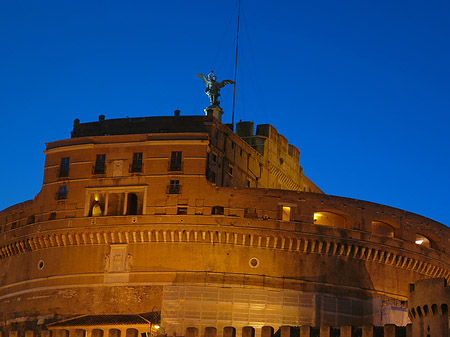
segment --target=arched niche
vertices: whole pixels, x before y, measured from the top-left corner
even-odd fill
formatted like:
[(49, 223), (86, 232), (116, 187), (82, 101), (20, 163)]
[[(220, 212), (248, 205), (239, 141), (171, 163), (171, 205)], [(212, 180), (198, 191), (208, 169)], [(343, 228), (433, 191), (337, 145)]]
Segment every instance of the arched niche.
[(118, 329), (110, 329), (108, 335), (108, 337), (121, 337), (121, 331)]
[(426, 247), (431, 248), (432, 244), (430, 239), (427, 237), (421, 234), (417, 233), (416, 235), (415, 242), (418, 246), (419, 245)]
[(137, 215), (138, 213), (138, 196), (134, 193), (128, 193), (127, 200), (127, 210), (126, 214), (129, 215)]
[(314, 224), (316, 225), (341, 228), (346, 228), (347, 226), (347, 221), (346, 217), (340, 214), (328, 211), (319, 211), (314, 213)]
[(395, 228), (390, 225), (384, 222), (375, 220), (373, 221), (372, 222), (372, 231), (374, 234), (386, 237), (394, 237)]
[(91, 337), (103, 337), (104, 335), (104, 333), (102, 329), (93, 329), (91, 335)]
[(126, 330), (126, 337), (138, 337), (138, 330), (133, 328), (130, 328)]
[(85, 337), (86, 335), (86, 331), (83, 329), (76, 329), (73, 334), (74, 337)]

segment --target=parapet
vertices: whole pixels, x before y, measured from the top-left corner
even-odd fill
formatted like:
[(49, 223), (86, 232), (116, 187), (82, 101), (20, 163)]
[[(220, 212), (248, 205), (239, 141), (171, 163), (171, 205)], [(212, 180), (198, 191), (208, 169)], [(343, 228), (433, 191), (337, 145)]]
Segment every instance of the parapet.
[[(392, 324), (388, 324), (384, 326), (378, 326), (368, 325), (360, 327), (348, 326), (341, 326), (337, 327), (327, 326), (314, 327), (308, 326), (282, 326), (276, 332), (272, 326), (264, 326), (258, 329), (250, 326), (246, 326), (239, 329), (230, 326), (224, 327), (221, 333), (214, 327), (207, 327), (202, 331), (195, 327), (187, 327), (185, 333), (185, 337), (217, 337), (220, 333), (224, 337), (333, 337), (337, 336), (342, 337), (352, 337), (356, 336), (365, 337), (412, 337), (412, 329), (411, 324), (404, 326), (397, 326)], [(73, 327), (64, 330), (28, 330), (23, 332), (17, 331), (0, 332), (0, 337), (70, 337), (81, 336), (81, 332), (85, 336), (88, 331), (80, 327)], [(97, 333), (102, 330), (102, 335), (107, 336), (110, 330), (118, 330), (128, 336), (139, 337), (138, 331), (143, 336), (149, 336), (149, 333), (140, 329), (136, 329), (133, 325), (125, 326), (117, 326), (109, 324), (104, 326), (100, 325), (96, 326), (89, 326), (90, 335), (94, 329)], [(167, 337), (167, 334), (158, 334), (157, 337)], [(261, 333), (256, 333), (257, 329)]]
[[(333, 336), (346, 337), (360, 336), (363, 337), (412, 337), (411, 323), (406, 326), (398, 326), (390, 324), (380, 327), (369, 325), (360, 327), (348, 326), (342, 326), (338, 327), (326, 326), (315, 327), (307, 326), (282, 326), (276, 332), (272, 326), (263, 326), (260, 330), (259, 336), (255, 333), (256, 329), (250, 326), (245, 326), (239, 330), (233, 327), (224, 327), (222, 334), (223, 337), (307, 337), (335, 337)], [(196, 327), (187, 327), (185, 337), (216, 337), (218, 333), (217, 329), (213, 327), (205, 327), (203, 335)]]
[(254, 134), (254, 125), (253, 121), (243, 121), (236, 123), (236, 133), (239, 137), (243, 138), (246, 142), (253, 146), (257, 151), (264, 155), (264, 144), (261, 148), (261, 141), (256, 141), (259, 139), (267, 139), (279, 149), (281, 155), (286, 154), (293, 158), (296, 163), (299, 163), (300, 159), (300, 151), (293, 145), (288, 143), (287, 138), (278, 132), (277, 129), (270, 124), (263, 124), (257, 125), (256, 130), (256, 134)]

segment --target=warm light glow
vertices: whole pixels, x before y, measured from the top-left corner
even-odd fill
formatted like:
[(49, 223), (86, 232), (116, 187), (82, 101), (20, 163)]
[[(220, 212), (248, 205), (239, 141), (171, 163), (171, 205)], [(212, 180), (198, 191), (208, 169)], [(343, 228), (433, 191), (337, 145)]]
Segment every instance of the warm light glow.
[(285, 206), (283, 206), (282, 209), (282, 221), (290, 221), (291, 219), (290, 215), (291, 209), (291, 207)]
[(416, 234), (415, 243), (422, 246), (430, 248), (431, 246), (431, 241), (425, 236), (420, 234)]
[(341, 215), (327, 211), (322, 211), (318, 212), (314, 212), (314, 219), (313, 223), (316, 225), (320, 225), (332, 227), (346, 228), (346, 218)]
[(160, 328), (160, 326), (158, 325), (154, 325), (153, 328), (157, 330), (161, 329)]
[(95, 194), (94, 199), (95, 201), (99, 201), (99, 195), (97, 194)]

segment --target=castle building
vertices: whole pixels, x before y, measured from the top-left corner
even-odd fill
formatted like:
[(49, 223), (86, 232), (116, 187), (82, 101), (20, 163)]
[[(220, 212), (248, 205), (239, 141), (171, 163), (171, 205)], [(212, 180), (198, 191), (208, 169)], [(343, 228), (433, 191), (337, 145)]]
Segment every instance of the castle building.
[(46, 144), (43, 187), (35, 198), (0, 211), (0, 330), (12, 336), (23, 337), (26, 331), (65, 336), (70, 331), (77, 337), (133, 337), (159, 323), (168, 335), (183, 335), (188, 327), (204, 328), (215, 327), (220, 337), (224, 327), (254, 326), (259, 334), (264, 326), (317, 326), (407, 324), (409, 284), (425, 278), (438, 277), (450, 280), (450, 228), (430, 219), (398, 209), (365, 201), (327, 195), (304, 175), (300, 162), (300, 151), (270, 124), (254, 126), (252, 122), (239, 122), (234, 131), (211, 110), (204, 116), (183, 116), (176, 110), (174, 116), (115, 119), (108, 120), (102, 115), (97, 122), (85, 123), (75, 120), (71, 138)]

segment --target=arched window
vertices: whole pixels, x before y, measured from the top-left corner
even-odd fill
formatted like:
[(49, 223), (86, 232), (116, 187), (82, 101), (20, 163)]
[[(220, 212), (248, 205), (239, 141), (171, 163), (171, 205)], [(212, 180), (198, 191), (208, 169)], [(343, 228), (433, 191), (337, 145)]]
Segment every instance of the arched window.
[(127, 215), (137, 215), (138, 213), (138, 198), (136, 194), (134, 193), (129, 193), (127, 199)]
[(315, 212), (314, 215), (314, 224), (317, 225), (327, 226), (331, 227), (346, 228), (347, 222), (345, 217), (341, 215), (334, 213), (326, 211), (321, 211), (319, 212)]
[(431, 243), (430, 239), (429, 239), (421, 234), (416, 234), (415, 243), (422, 246), (430, 248), (431, 247)]
[(379, 221), (372, 221), (372, 230), (374, 234), (387, 237), (394, 237), (394, 228), (386, 223)]

